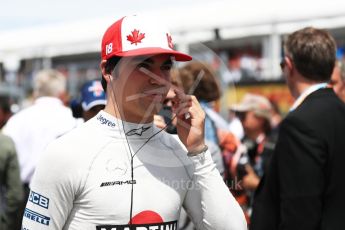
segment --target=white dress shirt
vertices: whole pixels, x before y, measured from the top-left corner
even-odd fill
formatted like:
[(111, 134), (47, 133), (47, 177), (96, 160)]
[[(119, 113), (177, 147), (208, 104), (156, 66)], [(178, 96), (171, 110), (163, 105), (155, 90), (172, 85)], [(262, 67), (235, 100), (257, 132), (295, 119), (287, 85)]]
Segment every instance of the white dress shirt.
[(21, 178), (24, 183), (30, 183), (32, 175), (33, 175), (37, 162), (48, 143), (69, 131), (76, 126), (76, 119), (73, 117), (71, 109), (63, 105), (62, 101), (54, 97), (41, 97), (34, 101), (34, 104), (20, 111), (12, 116), (3, 129), (3, 133), (11, 137), (15, 144), (17, 151), (21, 173)]

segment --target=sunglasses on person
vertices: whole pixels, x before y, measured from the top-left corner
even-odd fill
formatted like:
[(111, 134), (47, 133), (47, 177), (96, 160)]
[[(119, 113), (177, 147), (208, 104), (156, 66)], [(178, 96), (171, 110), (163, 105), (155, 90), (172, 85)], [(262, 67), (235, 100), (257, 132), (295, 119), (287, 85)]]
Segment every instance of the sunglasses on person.
[(293, 59), (288, 56), (285, 55), (282, 59), (280, 63), (280, 67), (282, 71), (283, 71), (287, 63), (286, 60), (289, 59), (289, 62), (292, 63), (293, 63)]

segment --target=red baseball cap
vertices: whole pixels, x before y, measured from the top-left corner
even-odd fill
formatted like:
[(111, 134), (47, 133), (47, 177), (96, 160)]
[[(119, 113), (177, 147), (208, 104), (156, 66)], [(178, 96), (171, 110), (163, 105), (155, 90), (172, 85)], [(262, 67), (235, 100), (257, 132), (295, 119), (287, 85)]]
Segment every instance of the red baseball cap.
[(114, 56), (126, 57), (133, 56), (164, 54), (170, 54), (175, 57), (175, 61), (188, 61), (192, 60), (192, 57), (186, 54), (176, 51), (173, 44), (171, 35), (168, 30), (164, 26), (160, 24), (159, 20), (153, 20), (146, 17), (135, 15), (130, 16), (126, 16), (117, 21), (108, 28), (103, 36), (102, 43), (102, 60), (107, 60)]

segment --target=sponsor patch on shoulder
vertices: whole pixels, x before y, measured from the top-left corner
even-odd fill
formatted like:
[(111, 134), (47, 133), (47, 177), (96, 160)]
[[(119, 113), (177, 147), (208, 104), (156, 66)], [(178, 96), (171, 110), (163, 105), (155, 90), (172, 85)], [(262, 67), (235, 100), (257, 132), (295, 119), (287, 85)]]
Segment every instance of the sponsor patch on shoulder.
[(27, 208), (26, 208), (24, 213), (24, 217), (41, 224), (46, 225), (48, 226), (50, 221), (50, 217), (48, 217), (33, 211)]
[(48, 209), (49, 205), (49, 198), (46, 197), (35, 192), (31, 190), (30, 193), (29, 197), (29, 201), (34, 204), (44, 208), (47, 209)]

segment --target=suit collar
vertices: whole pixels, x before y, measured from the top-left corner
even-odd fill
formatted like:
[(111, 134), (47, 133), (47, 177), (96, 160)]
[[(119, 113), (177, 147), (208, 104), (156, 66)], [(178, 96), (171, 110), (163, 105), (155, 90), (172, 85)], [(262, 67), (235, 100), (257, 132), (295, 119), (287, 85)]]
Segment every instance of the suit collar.
[(302, 93), (295, 101), (291, 108), (290, 107), (290, 112), (294, 110), (301, 105), (306, 98), (311, 94), (314, 92), (327, 87), (327, 83), (317, 83), (319, 84), (315, 84), (309, 87), (305, 90)]

